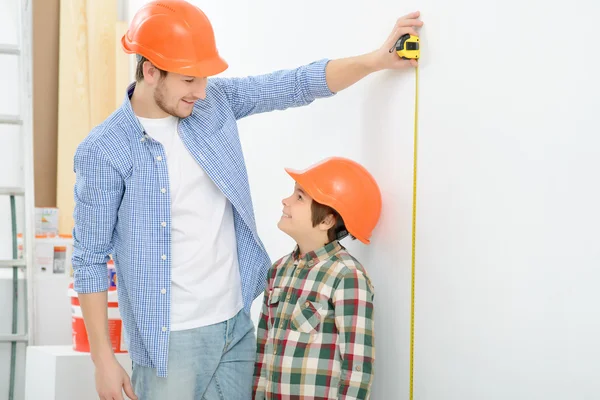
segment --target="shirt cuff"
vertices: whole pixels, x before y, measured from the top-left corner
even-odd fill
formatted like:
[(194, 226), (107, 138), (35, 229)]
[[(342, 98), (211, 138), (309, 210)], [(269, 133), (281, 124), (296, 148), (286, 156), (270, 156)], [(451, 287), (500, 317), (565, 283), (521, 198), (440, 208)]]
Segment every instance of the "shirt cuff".
[(74, 290), (78, 293), (93, 293), (107, 291), (109, 287), (109, 281), (107, 265), (105, 264), (96, 264), (85, 267), (76, 269), (73, 274), (74, 282)]
[(336, 94), (329, 89), (326, 80), (326, 67), (330, 60), (328, 59), (323, 59), (314, 62), (308, 65), (306, 73), (307, 81), (307, 85), (309, 89), (310, 97), (321, 98), (329, 97)]

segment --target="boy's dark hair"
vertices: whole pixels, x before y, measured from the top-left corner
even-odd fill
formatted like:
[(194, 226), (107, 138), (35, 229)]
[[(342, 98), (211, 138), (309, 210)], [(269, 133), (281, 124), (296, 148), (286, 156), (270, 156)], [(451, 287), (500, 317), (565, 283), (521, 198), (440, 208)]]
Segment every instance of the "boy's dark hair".
[[(143, 66), (144, 62), (149, 61), (148, 59), (143, 56), (139, 55), (137, 55), (137, 61), (135, 77), (137, 83), (138, 82), (142, 81), (144, 77), (143, 70)], [(154, 66), (160, 73), (161, 78), (163, 78), (167, 76), (168, 72), (161, 69), (155, 66)]]
[(311, 209), (312, 223), (314, 227), (323, 222), (328, 215), (333, 215), (336, 221), (335, 225), (327, 231), (329, 243), (335, 240), (340, 240), (349, 235), (354, 240), (355, 238), (348, 233), (343, 220), (339, 213), (331, 207), (321, 204), (313, 200), (311, 204)]

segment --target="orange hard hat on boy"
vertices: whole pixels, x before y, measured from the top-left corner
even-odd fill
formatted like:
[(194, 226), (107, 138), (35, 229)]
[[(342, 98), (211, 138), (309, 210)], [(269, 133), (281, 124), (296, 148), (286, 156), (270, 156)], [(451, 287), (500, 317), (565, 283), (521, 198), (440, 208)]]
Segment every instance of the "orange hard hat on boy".
[(330, 207), (340, 214), (349, 233), (365, 244), (369, 244), (372, 232), (379, 220), (382, 206), (381, 192), (373, 176), (360, 164), (347, 158), (337, 157), (331, 157), (313, 165), (305, 170), (299, 171), (287, 168), (285, 170), (304, 190), (314, 201)]
[(134, 53), (143, 56), (158, 68), (167, 71), (189, 76), (206, 77), (218, 74), (227, 69), (228, 65), (220, 56), (217, 50), (213, 27), (204, 13), (197, 7), (183, 0), (162, 0), (148, 2), (139, 9), (132, 20), (128, 30), (121, 40), (124, 51), (129, 54)]

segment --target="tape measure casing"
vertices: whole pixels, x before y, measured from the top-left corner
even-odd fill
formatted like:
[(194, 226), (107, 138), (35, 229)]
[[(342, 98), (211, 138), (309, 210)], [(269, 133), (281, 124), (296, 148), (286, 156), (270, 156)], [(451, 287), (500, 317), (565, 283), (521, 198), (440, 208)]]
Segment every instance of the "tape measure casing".
[(420, 55), (419, 37), (410, 34), (406, 34), (401, 36), (396, 43), (395, 49), (397, 53), (401, 58), (406, 59), (419, 59)]

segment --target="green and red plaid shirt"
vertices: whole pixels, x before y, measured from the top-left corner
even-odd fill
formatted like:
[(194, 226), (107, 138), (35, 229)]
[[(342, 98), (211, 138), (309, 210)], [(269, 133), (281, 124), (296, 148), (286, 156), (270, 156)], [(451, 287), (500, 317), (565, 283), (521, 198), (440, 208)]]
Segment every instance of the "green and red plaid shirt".
[(274, 263), (269, 273), (257, 334), (257, 359), (254, 376), (254, 399), (367, 399), (370, 395), (375, 354), (373, 308), (373, 288), (365, 269), (337, 240), (300, 258), (298, 247), (293, 252)]

